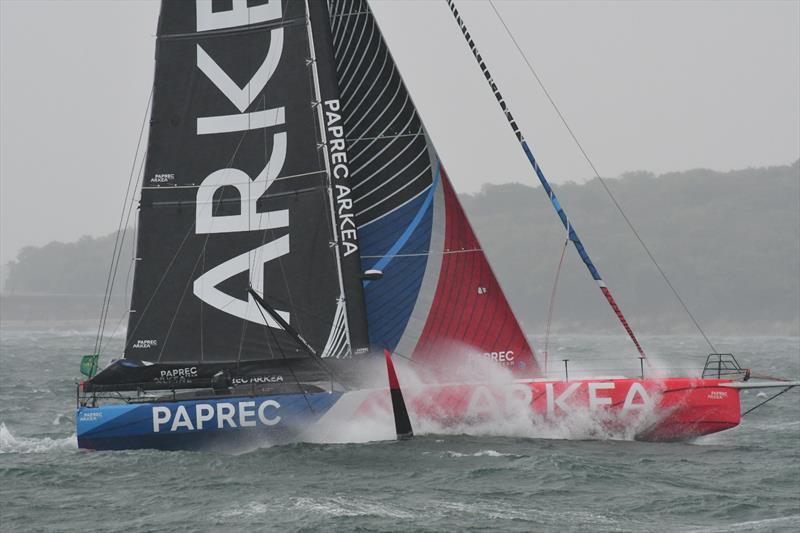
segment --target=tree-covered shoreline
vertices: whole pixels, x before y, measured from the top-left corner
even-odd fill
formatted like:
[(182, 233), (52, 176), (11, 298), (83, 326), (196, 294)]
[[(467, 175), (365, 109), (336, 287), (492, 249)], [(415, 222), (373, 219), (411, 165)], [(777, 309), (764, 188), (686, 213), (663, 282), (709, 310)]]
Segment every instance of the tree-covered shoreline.
[[(655, 175), (643, 171), (606, 181), (633, 224), (700, 322), (723, 333), (800, 335), (800, 161), (790, 165), (721, 172), (701, 170)], [(528, 331), (543, 331), (557, 264), (567, 235), (539, 186), (507, 184), (485, 186), (480, 193), (460, 197), (512, 306)], [(563, 184), (554, 188), (594, 260), (635, 329), (645, 334), (689, 331), (692, 325), (597, 180)], [(72, 243), (54, 242), (41, 247), (25, 247), (9, 265), (3, 298), (4, 321), (36, 317), (45, 295), (57, 295), (67, 317), (71, 306), (86, 307), (86, 299), (103, 294), (116, 234), (101, 237), (83, 237)], [(554, 323), (561, 332), (584, 330), (618, 332), (614, 317), (571, 246), (567, 253), (557, 292)], [(115, 285), (115, 301), (124, 302), (132, 280), (129, 270), (133, 256), (134, 232), (127, 232)]]

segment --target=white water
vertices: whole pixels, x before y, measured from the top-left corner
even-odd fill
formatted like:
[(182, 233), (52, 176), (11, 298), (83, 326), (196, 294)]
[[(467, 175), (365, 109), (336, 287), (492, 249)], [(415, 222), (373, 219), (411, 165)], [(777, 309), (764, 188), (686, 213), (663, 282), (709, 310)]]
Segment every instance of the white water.
[(4, 423), (0, 423), (0, 454), (5, 453), (49, 453), (58, 450), (77, 450), (77, 439), (75, 434), (65, 438), (57, 439), (46, 437), (41, 438), (23, 437), (15, 437), (8, 429)]
[[(81, 355), (92, 346), (94, 335), (71, 337), (38, 332), (16, 332), (0, 337), (0, 364), (6, 376), (0, 394), (0, 531), (195, 531), (379, 531), (383, 530), (598, 531), (800, 531), (800, 465), (797, 454), (800, 425), (798, 391), (791, 391), (747, 416), (740, 427), (701, 439), (703, 446), (684, 443), (648, 443), (601, 440), (554, 440), (558, 428), (538, 427), (524, 413), (511, 417), (517, 425), (508, 431), (550, 438), (518, 438), (453, 435), (461, 430), (487, 435), (499, 434), (504, 427), (494, 420), (468, 428), (415, 428), (418, 436), (425, 431), (441, 431), (441, 435), (396, 442), (390, 418), (366, 424), (338, 419), (351, 439), (384, 441), (366, 444), (306, 444), (279, 446), (235, 456), (214, 453), (134, 451), (86, 454), (76, 451), (74, 434), (75, 380)], [(761, 373), (791, 377), (800, 376), (800, 341), (796, 338), (713, 339), (720, 351), (733, 351), (742, 363)], [(626, 350), (628, 340), (609, 337), (563, 337), (552, 341), (576, 369), (596, 358), (627, 362), (627, 369), (597, 368), (597, 373), (638, 375), (638, 360)], [(667, 358), (695, 352), (698, 369), (705, 358), (703, 345), (685, 337), (643, 338), (650, 350)], [(578, 438), (592, 432), (598, 421), (589, 419), (568, 432)], [(401, 382), (410, 397), (414, 378), (397, 358)], [(386, 388), (386, 370), (381, 361), (375, 380)], [(744, 409), (760, 401), (753, 393), (742, 395)], [(618, 437), (600, 432), (602, 438)]]
[[(426, 411), (435, 401), (434, 393), (424, 375), (425, 369), (396, 357), (395, 364), (415, 435), (464, 435), (480, 437), (502, 437), (579, 440), (634, 440), (635, 436), (657, 422), (660, 415), (655, 412), (659, 398), (653, 397), (647, 407), (632, 416), (630, 412), (622, 420), (618, 411), (576, 409), (567, 416), (550, 419), (534, 411), (531, 405), (530, 389), (525, 385), (518, 384), (510, 371), (482, 357), (470, 365), (446, 370), (443, 374), (459, 376), (459, 383), (476, 384), (469, 400), (462, 410), (468, 414), (455, 420)], [(394, 419), (387, 391), (382, 403), (374, 401), (374, 392), (358, 391), (345, 394), (324, 417), (319, 424), (303, 435), (303, 441), (318, 443), (362, 443), (395, 439)], [(386, 387), (386, 367), (373, 367), (375, 388)], [(364, 401), (375, 406), (369, 412), (352, 415)], [(413, 407), (418, 403), (427, 406), (423, 415)]]

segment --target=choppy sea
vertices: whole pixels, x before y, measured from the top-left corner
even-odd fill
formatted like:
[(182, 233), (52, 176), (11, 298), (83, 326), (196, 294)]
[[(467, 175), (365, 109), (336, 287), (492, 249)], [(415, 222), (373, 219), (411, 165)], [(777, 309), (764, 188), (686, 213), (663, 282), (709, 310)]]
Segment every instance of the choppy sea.
[[(747, 416), (740, 427), (688, 443), (648, 443), (610, 439), (582, 440), (531, 434), (525, 438), (467, 434), (430, 434), (404, 442), (384, 441), (347, 444), (301, 444), (267, 447), (236, 456), (213, 453), (140, 451), (88, 452), (77, 450), (74, 427), (75, 389), (79, 358), (95, 344), (91, 331), (0, 331), (0, 530), (5, 531), (331, 531), (540, 531), (800, 531), (800, 391), (790, 391)], [(794, 337), (714, 338), (719, 351), (733, 351), (743, 364), (765, 374), (800, 378), (800, 338)], [(597, 373), (616, 373), (620, 354), (629, 348), (621, 337), (575, 336), (550, 340), (552, 366), (558, 367), (568, 357), (575, 373), (595, 364)], [(704, 358), (704, 346), (691, 337), (656, 337), (644, 339), (661, 365), (699, 370)], [(755, 391), (743, 396), (744, 408), (763, 400)], [(107, 353), (120, 349), (121, 339), (114, 338)]]

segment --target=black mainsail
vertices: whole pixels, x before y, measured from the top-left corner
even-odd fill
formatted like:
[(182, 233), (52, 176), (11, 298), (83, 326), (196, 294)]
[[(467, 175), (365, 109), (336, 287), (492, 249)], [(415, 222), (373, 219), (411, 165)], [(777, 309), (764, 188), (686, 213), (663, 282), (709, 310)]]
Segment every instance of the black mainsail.
[[(392, 362), (392, 352), (420, 364), (422, 380), (431, 384), (411, 402), (414, 416), (460, 425), (485, 416), (482, 404), (501, 414), (525, 404), (545, 420), (558, 420), (581, 407), (617, 409), (642, 438), (672, 440), (720, 431), (740, 423), (738, 384), (691, 378), (565, 380), (522, 380), (511, 383), (482, 383), (487, 358), (519, 377), (540, 376), (537, 361), (471, 227), (366, 0), (163, 0), (158, 32), (150, 135), (140, 204), (137, 260), (125, 355), (78, 388), (77, 445), (92, 449), (221, 449), (302, 440), (314, 426), (326, 434), (343, 421), (367, 415), (371, 423), (391, 396), (398, 439), (414, 433)], [(384, 351), (391, 395), (350, 388), (374, 387), (356, 354), (380, 352)], [(456, 11), (452, 9), (489, 82), (491, 77)], [(91, 376), (97, 355), (88, 356), (84, 374)], [(516, 127), (498, 91), (494, 91), (512, 126)], [(652, 425), (655, 406), (667, 415)], [(518, 136), (538, 174), (538, 168), (522, 136)], [(634, 427), (642, 420), (649, 422), (644, 433)], [(102, 392), (136, 391), (135, 396)]]
[[(342, 358), (387, 349), (436, 367), (449, 358), (459, 368), (485, 356), (525, 377), (539, 372), (534, 355), (465, 215), (368, 4), (363, 0), (163, 1), (157, 36), (155, 81), (149, 140), (140, 206), (136, 269), (124, 358), (89, 381), (90, 387), (194, 386), (222, 371), (245, 383), (300, 369), (303, 380), (329, 378), (320, 358)], [(382, 271), (379, 281), (362, 277), (366, 269)]]
[[(257, 374), (262, 362), (308, 357), (296, 343), (247, 291), (252, 287), (321, 355), (339, 357), (368, 350), (359, 256), (347, 176), (332, 178), (335, 165), (326, 137), (338, 130), (325, 115), (325, 101), (338, 99), (326, 5), (318, 1), (218, 2), (163, 1), (157, 31), (155, 78), (147, 157), (141, 194), (134, 287), (124, 354), (132, 381), (162, 374), (159, 369), (190, 365), (202, 374), (222, 368)], [(127, 380), (117, 367), (112, 381)], [(107, 381), (101, 373), (94, 381), (97, 385)]]

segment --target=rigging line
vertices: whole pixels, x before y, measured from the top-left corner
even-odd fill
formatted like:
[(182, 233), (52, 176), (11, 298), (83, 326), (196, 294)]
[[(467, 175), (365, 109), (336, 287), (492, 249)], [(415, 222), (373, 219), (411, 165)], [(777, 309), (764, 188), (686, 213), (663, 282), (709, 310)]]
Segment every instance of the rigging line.
[[(282, 255), (276, 258), (280, 271), (284, 286), (289, 302), (289, 309), (293, 311), (296, 320), (298, 315), (294, 311), (297, 311), (292, 294), (291, 288), (286, 273), (286, 269), (284, 263), (284, 256)], [(309, 55), (316, 58), (311, 39), (310, 28), (309, 31)], [(267, 160), (267, 135), (265, 129), (264, 142), (264, 156)], [(266, 243), (267, 235), (267, 230), (264, 230), (262, 234), (262, 244)], [(264, 284), (262, 291), (262, 297), (266, 299), (267, 295), (267, 286)], [(311, 72), (312, 84), (313, 86), (313, 69), (316, 67), (312, 64), (307, 65), (312, 69)], [(314, 239), (311, 249), (316, 249), (316, 231)], [(298, 321), (296, 328), (302, 336), (302, 329)], [(307, 26), (310, 25), (309, 13), (306, 14), (306, 22)], [(314, 173), (327, 174), (326, 170), (321, 169)], [(261, 212), (259, 215), (259, 222), (265, 213)], [(320, 162), (320, 153), (318, 149), (318, 165)], [(317, 138), (317, 142), (322, 144), (322, 139)], [(327, 192), (328, 187), (328, 183), (324, 184)], [(326, 221), (331, 225), (332, 223), (326, 217)], [(267, 165), (268, 167), (272, 161), (268, 160)], [(266, 327), (270, 328), (269, 324), (265, 322)], [(297, 200), (296, 189), (295, 192), (295, 201)], [(319, 227), (317, 224), (316, 228), (318, 231)], [(319, 131), (314, 133), (318, 135)], [(306, 9), (308, 6), (306, 3)]]
[(398, 351), (394, 350), (390, 350), (392, 355), (397, 355), (404, 359), (410, 362), (432, 370), (438, 370), (431, 363), (412, 359), (412, 356), (405, 355)]
[[(125, 287), (125, 294), (126, 299), (130, 293), (131, 289), (130, 282), (134, 264), (135, 266), (135, 256), (136, 252), (134, 247), (133, 253), (126, 276)], [(129, 310), (125, 310), (111, 333), (110, 338), (114, 338), (124, 320), (130, 315)], [(138, 220), (134, 220), (133, 234), (136, 235), (138, 231)]]
[[(99, 338), (98, 338), (95, 352), (99, 353), (102, 348), (103, 338), (105, 331), (118, 268), (122, 257), (124, 240), (127, 233), (129, 221), (133, 208), (133, 199), (129, 203), (128, 198), (138, 187), (142, 179), (144, 167), (147, 155), (147, 149), (145, 149), (140, 162), (136, 180), (131, 189), (130, 177), (127, 188), (122, 210), (115, 240), (115, 249), (112, 255), (113, 272), (111, 272), (110, 285), (107, 279), (107, 298), (105, 308), (101, 313)], [(143, 130), (152, 101), (153, 91), (152, 86), (138, 139), (136, 153), (131, 168), (132, 178), (138, 156), (143, 135)], [(124, 216), (124, 224), (122, 220)]]
[(130, 173), (119, 221), (112, 258), (107, 278), (103, 303), (101, 307), (100, 319), (97, 336), (95, 342), (94, 352), (98, 354), (100, 345), (103, 325), (103, 314), (110, 298), (110, 288), (114, 261), (117, 251), (119, 236), (126, 208), (131, 191), (131, 183), (134, 179), (136, 163), (137, 161), (149, 110), (152, 100), (154, 86), (151, 86), (151, 90), (149, 94), (139, 133), (135, 152), (131, 167)]
[[(200, 357), (201, 363), (205, 361), (204, 354), (205, 356), (204, 343), (204, 328), (203, 324), (204, 320), (204, 302), (200, 299), (199, 312), (200, 317), (199, 324), (199, 333), (200, 341), (199, 345), (200, 349)], [(201, 272), (206, 272), (206, 257), (203, 253), (201, 268)]]
[[(152, 303), (161, 286), (170, 272), (175, 262), (189, 238), (194, 232), (196, 223), (192, 222), (169, 262), (147, 301), (138, 319), (131, 332), (129, 332), (129, 338), (133, 335), (141, 324), (147, 311)], [(244, 131), (237, 144), (232, 155), (227, 164), (227, 167), (231, 167), (244, 139), (248, 132)], [(204, 243), (200, 253), (204, 253), (210, 234), (206, 234)], [(213, 210), (213, 201), (202, 206), (203, 210), (207, 209), (210, 204)]]
[(548, 313), (544, 346), (544, 375), (547, 376), (548, 370), (549, 343), (551, 327), (555, 304), (555, 300), (560, 274), (563, 266), (567, 248), (569, 244), (570, 240), (566, 238), (556, 272), (548, 308)]
[(576, 250), (604, 297), (636, 348), (642, 358), (646, 357), (644, 350), (623, 313), (590, 257), (574, 226), (570, 221), (523, 135), (512, 115), (501, 93), (455, 5), (453, 0), (446, 0), (449, 7), (482, 73), (493, 92), (496, 100), (504, 114), (518, 141), (558, 216), (566, 230)]
[[(237, 353), (236, 363), (237, 373), (239, 371), (248, 321), (246, 317), (242, 321), (241, 331)], [(251, 219), (252, 197), (251, 191), (252, 179), (248, 179), (247, 184), (247, 212), (248, 234), (251, 232)], [(249, 127), (243, 133), (232, 155), (228, 166), (231, 166), (245, 137), (251, 131)], [(255, 262), (255, 255), (252, 251), (248, 253), (252, 259), (252, 263), (248, 260), (248, 286), (252, 281), (250, 278)], [(206, 235), (206, 238), (200, 255), (205, 256), (209, 235)], [(281, 21), (280, 26), (283, 27), (285, 11), (281, 11)], [(251, 103), (253, 101), (250, 91), (250, 86), (248, 83), (248, 98)], [(266, 95), (262, 93), (261, 101), (265, 104)], [(269, 160), (265, 171), (269, 176)], [(248, 22), (250, 22), (250, 12), (248, 9)], [(222, 207), (222, 201), (219, 202), (220, 211)], [(252, 60), (252, 53), (247, 57)], [(272, 37), (270, 37), (270, 47), (272, 44)], [(251, 296), (247, 295), (248, 303)], [(212, 208), (212, 222), (213, 220), (213, 206)], [(213, 197), (212, 199), (212, 207), (213, 205)], [(256, 202), (256, 210), (257, 208), (257, 200)]]
[(333, 16), (339, 17), (343, 17), (356, 16), (366, 14), (371, 14), (371, 12), (369, 11), (361, 11), (357, 12), (352, 12), (344, 14), (335, 15)]
[(362, 255), (361, 259), (379, 259), (383, 257), (414, 257), (438, 255), (444, 255), (468, 253), (482, 252), (482, 248), (471, 248), (473, 249), (450, 250), (439, 252), (430, 252), (408, 253), (402, 254), (380, 255)]
[[(114, 286), (117, 278), (117, 274), (120, 262), (123, 254), (125, 238), (128, 232), (129, 223), (133, 208), (132, 201), (128, 206), (123, 227), (122, 234), (119, 240), (119, 245), (113, 265), (114, 265), (113, 272), (109, 289), (107, 305), (101, 319), (101, 328), (99, 342), (97, 349), (97, 353), (101, 352), (104, 341), (105, 333), (109, 315)], [(144, 163), (147, 155), (147, 151), (145, 151), (141, 161), (137, 179), (134, 185), (134, 191), (143, 178)], [(126, 286), (128, 281), (134, 261), (132, 260), (128, 270), (128, 278), (126, 281)]]
[[(248, 272), (252, 273), (255, 269), (255, 265), (261, 261), (262, 254), (261, 250), (267, 241), (267, 236), (270, 229), (268, 228), (261, 231), (261, 243), (259, 246), (259, 252), (255, 253), (251, 253), (253, 261)], [(283, 256), (278, 256), (277, 261), (281, 269), (285, 289), (289, 298), (290, 306), (291, 311), (295, 309), (289, 288), (288, 280), (284, 271), (282, 261)], [(267, 130), (264, 129), (263, 145), (264, 151), (264, 159), (266, 163), (266, 171), (269, 175), (269, 170), (272, 160), (268, 153)], [(262, 290), (262, 295), (266, 300), (267, 292), (267, 286), (263, 279), (261, 280)], [(260, 306), (256, 303), (262, 316), (265, 320), (264, 324), (274, 336), (274, 332), (271, 332), (271, 327), (261, 311)], [(267, 211), (263, 211), (258, 214), (260, 227), (264, 215), (270, 213)], [(266, 110), (266, 94), (262, 95), (262, 105)], [(241, 354), (244, 337), (243, 335), (240, 341), (239, 353)], [(272, 354), (272, 347), (268, 344), (271, 356)], [(282, 349), (280, 354), (284, 355)], [(259, 204), (256, 200), (256, 206)]]
[[(167, 191), (177, 189), (198, 189), (201, 185), (175, 185), (173, 186), (143, 186), (142, 189), (155, 190), (162, 190)], [(275, 182), (285, 180), (323, 173), (325, 170), (319, 170), (290, 175), (273, 178)], [(234, 182), (229, 185), (240, 185), (245, 184), (245, 182)]]
[[(284, 261), (284, 254), (276, 258), (280, 270), (289, 303), (290, 310), (293, 310), (293, 314), (295, 318), (295, 329), (302, 335), (303, 332), (297, 312), (298, 308), (296, 307), (291, 293), (291, 289), (286, 272)], [(316, 249), (317, 239), (320, 225), (316, 223), (311, 249)], [(263, 296), (266, 300), (266, 284), (263, 290)], [(266, 237), (266, 229), (264, 233)], [(324, 217), (327, 221), (327, 217)]]
[(442, 366), (436, 366), (432, 363), (427, 361), (420, 361), (412, 358), (413, 356), (406, 355), (396, 350), (390, 350), (392, 356), (396, 355), (414, 364), (429, 370), (436, 372), (442, 370)]
[(378, 136), (374, 136), (368, 137), (366, 136), (354, 138), (348, 138), (344, 139), (348, 142), (354, 142), (364, 140), (387, 139), (391, 138), (406, 137), (416, 137), (423, 136), (422, 128), (420, 128), (417, 133), (394, 134)]
[(254, 297), (258, 306), (267, 312), (275, 322), (277, 322), (281, 329), (290, 336), (297, 346), (304, 350), (310, 357), (310, 359), (316, 363), (322, 371), (326, 373), (330, 379), (331, 383), (331, 391), (333, 388), (335, 374), (328, 368), (323, 359), (297, 331), (287, 322), (262, 298), (253, 290), (251, 285), (247, 292)]
[[(307, 396), (305, 388), (298, 379), (286, 357), (286, 356), (275, 334), (269, 326), (266, 326), (283, 359), (286, 363), (286, 367), (289, 371), (301, 392), (311, 412), (315, 412)], [(260, 305), (257, 302), (256, 305), (266, 325), (268, 321)]]
[[(290, 308), (292, 308), (308, 316), (309, 319), (313, 319), (320, 324), (329, 324), (331, 320), (327, 317), (325, 317), (307, 307), (297, 304), (296, 304)], [(219, 309), (223, 310), (240, 299), (230, 295), (228, 302), (220, 306)], [(270, 298), (276, 305), (281, 306), (287, 305), (287, 302), (275, 296)]]
[(238, 348), (236, 362), (237, 372), (240, 367), (241, 359), (243, 349), (245, 336), (248, 325), (248, 321), (246, 318), (242, 320), (242, 324), (241, 331)]
[(666, 274), (613, 194), (569, 124), (525, 54), (508, 26), (494, 4), (493, 0), (489, 0), (490, 5), (532, 74), (571, 137), (614, 205), (619, 212), (634, 235), (661, 276), (689, 317), (712, 351), (716, 352), (716, 349)]
[(180, 312), (183, 303), (188, 289), (193, 280), (192, 279), (198, 267), (205, 255), (206, 254), (200, 254), (195, 262), (193, 267), (181, 293), (181, 295), (166, 332), (159, 352), (157, 361), (160, 362), (167, 345), (171, 332)]
[(784, 389), (749, 409), (740, 415), (741, 418), (748, 414), (767, 403), (790, 390), (796, 385), (791, 385), (793, 386), (788, 386)]
[[(198, 265), (202, 259), (203, 269), (205, 266), (205, 260), (207, 245), (211, 234), (207, 233), (204, 238), (202, 246), (190, 275), (184, 288), (180, 299), (178, 303), (167, 331), (159, 354), (158, 359), (160, 361), (172, 330), (174, 324), (186, 295), (186, 292)], [(167, 270), (170, 270), (172, 264), (189, 236), (196, 228), (196, 224), (191, 224), (189, 229), (176, 254), (173, 258)], [(227, 167), (231, 166), (243, 141), (249, 130), (246, 130), (242, 135), (228, 163)], [(201, 362), (203, 359), (202, 313), (204, 303), (201, 299), (200, 306), (201, 321), (200, 328), (200, 336)], [(214, 203), (212, 198), (210, 204), (213, 220)], [(147, 305), (149, 307), (150, 302), (157, 291), (154, 291)], [(159, 287), (164, 278), (162, 276)], [(203, 209), (208, 208), (205, 205)], [(165, 271), (164, 276), (167, 276)]]
[[(98, 346), (98, 353), (102, 348), (108, 317), (110, 310), (111, 300), (119, 266), (122, 256), (125, 238), (128, 231), (129, 223), (133, 210), (133, 202), (131, 202), (127, 209), (127, 214), (124, 221), (122, 235), (119, 242), (119, 246), (110, 285), (108, 301), (102, 321), (102, 327), (100, 337), (100, 343)], [(134, 185), (134, 190), (137, 188), (143, 177), (145, 162), (148, 152), (146, 149), (141, 160), (137, 179)], [(130, 267), (133, 265), (129, 265), (129, 269), (128, 274), (130, 274)]]
[[(192, 281), (193, 275), (197, 268), (198, 264), (202, 261), (203, 265), (205, 265), (205, 252), (210, 235), (211, 234), (206, 234), (203, 243), (203, 245), (189, 277), (188, 278), (181, 295), (181, 297), (177, 305), (169, 326), (164, 338), (161, 349), (158, 356), (158, 361), (160, 361), (177, 317), (185, 297), (189, 285)], [(200, 309), (201, 317), (200, 331), (201, 362), (203, 359), (202, 317), (202, 312), (203, 302), (201, 301)], [(184, 239), (184, 240), (172, 260), (176, 258), (187, 238), (191, 233), (195, 225), (192, 224)], [(211, 207), (213, 216), (213, 200), (212, 198)], [(172, 262), (171, 262), (168, 270), (171, 268)], [(155, 290), (152, 295), (155, 296)], [(147, 305), (149, 307), (150, 300)], [(164, 275), (166, 277), (166, 271)], [(164, 278), (163, 276), (161, 282)], [(159, 282), (159, 287), (161, 283)]]
[[(283, 256), (279, 256), (277, 260), (281, 268), (285, 286), (287, 291), (288, 302), (291, 309), (295, 309), (304, 313), (310, 317), (324, 323), (328, 323), (327, 319), (316, 313), (295, 303), (289, 291), (289, 283), (284, 270), (284, 266), (281, 261)], [(316, 192), (321, 188), (312, 188), (290, 191), (284, 193), (280, 193), (269, 196), (263, 196), (259, 198), (273, 198), (293, 195), (297, 197), (297, 193)], [(267, 171), (272, 161), (267, 156), (267, 138), (265, 132), (264, 143), (264, 155)], [(261, 234), (261, 240), (259, 248), (267, 243), (267, 233), (275, 230), (265, 229)], [(256, 253), (251, 254), (252, 261), (249, 266), (251, 273), (258, 262), (256, 260)], [(328, 229), (332, 231), (332, 221), (326, 216), (326, 222)], [(232, 296), (229, 302), (219, 309), (223, 309), (238, 299)], [(263, 220), (263, 216), (269, 212), (262, 211), (258, 213), (259, 219), (259, 223)], [(306, 173), (306, 175), (325, 173), (325, 170)], [(281, 304), (286, 303), (273, 296), (272, 299), (277, 301)], [(203, 249), (204, 251), (208, 239), (207, 235)], [(266, 299), (266, 285), (264, 288), (264, 296)], [(281, 178), (276, 178), (276, 181)], [(300, 330), (299, 326), (297, 329)]]

